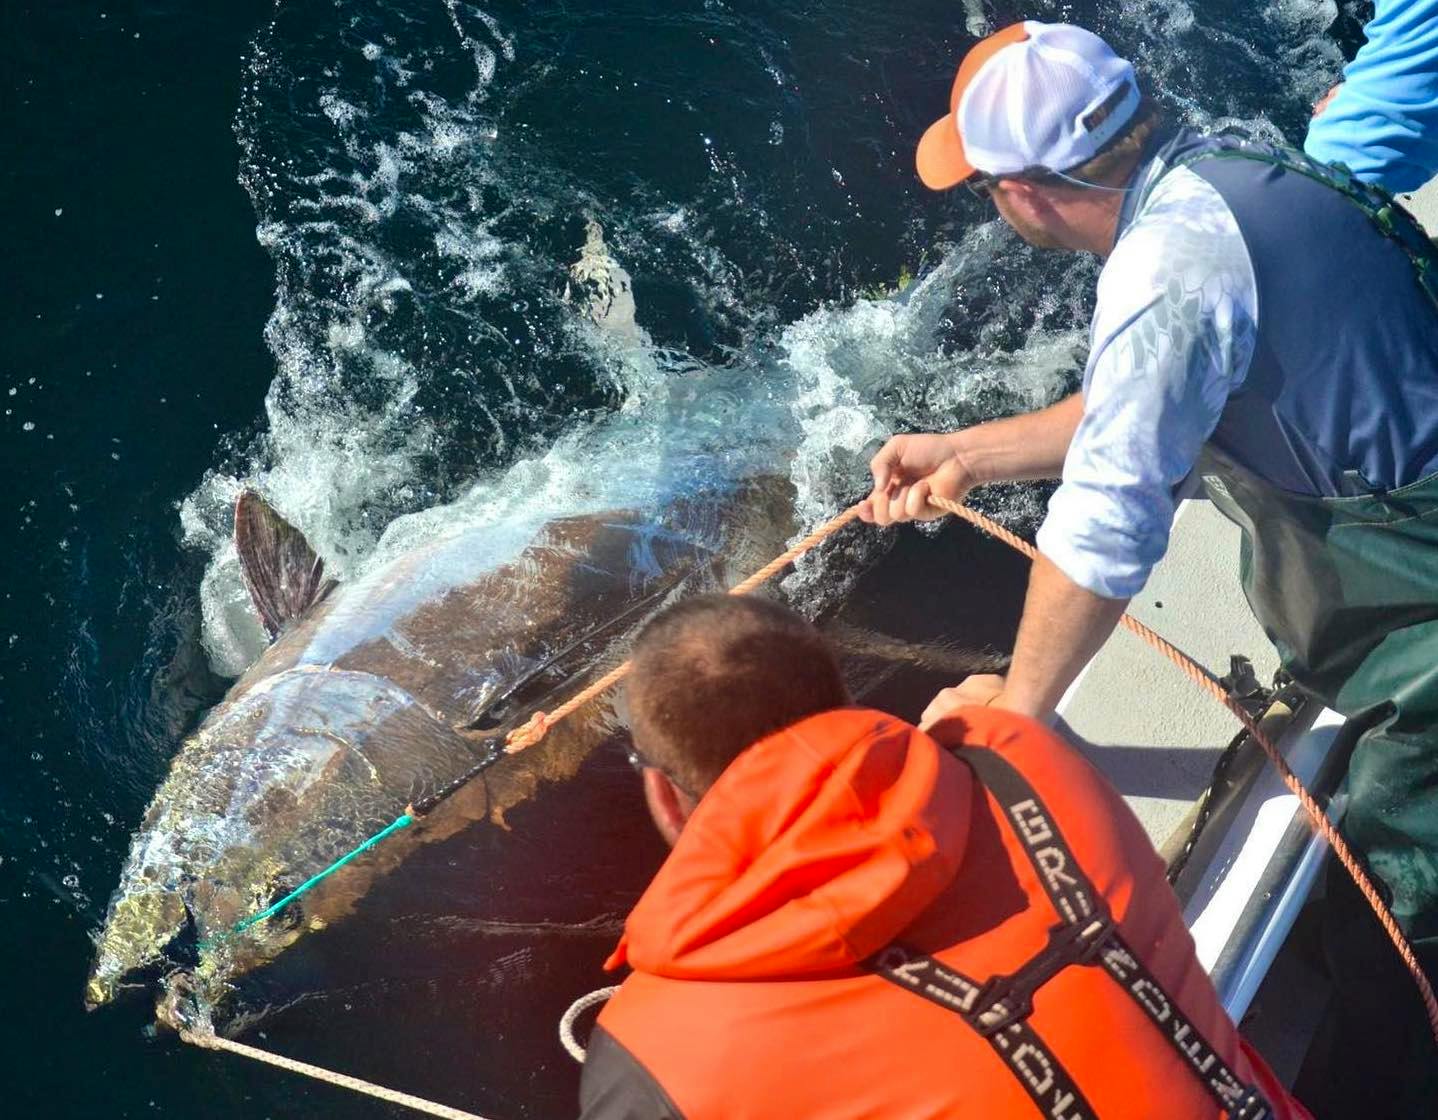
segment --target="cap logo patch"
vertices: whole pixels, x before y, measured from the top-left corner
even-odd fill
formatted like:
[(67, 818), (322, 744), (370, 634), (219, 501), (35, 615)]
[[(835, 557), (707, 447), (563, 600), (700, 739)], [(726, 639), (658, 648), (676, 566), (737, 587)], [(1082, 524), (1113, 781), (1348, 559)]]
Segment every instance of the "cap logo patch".
[(1090, 133), (1096, 146), (1101, 147), (1116, 135), (1122, 126), (1128, 123), (1140, 99), (1137, 87), (1132, 81), (1126, 81), (1116, 89), (1097, 106), (1081, 118), (1080, 122), (1085, 131)]

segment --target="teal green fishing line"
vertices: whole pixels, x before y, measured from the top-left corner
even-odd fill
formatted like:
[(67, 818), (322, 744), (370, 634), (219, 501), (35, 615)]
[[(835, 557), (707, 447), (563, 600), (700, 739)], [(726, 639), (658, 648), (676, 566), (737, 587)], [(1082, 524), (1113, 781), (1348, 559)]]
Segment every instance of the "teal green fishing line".
[(409, 813), (404, 813), (383, 830), (371, 837), (323, 870), (311, 877), (288, 894), (262, 911), (242, 920), (219, 937), (201, 943), (200, 949), (207, 949), (221, 938), (235, 935), (272, 916), (306, 893), (323, 880), (392, 834), (412, 824), (416, 818)]

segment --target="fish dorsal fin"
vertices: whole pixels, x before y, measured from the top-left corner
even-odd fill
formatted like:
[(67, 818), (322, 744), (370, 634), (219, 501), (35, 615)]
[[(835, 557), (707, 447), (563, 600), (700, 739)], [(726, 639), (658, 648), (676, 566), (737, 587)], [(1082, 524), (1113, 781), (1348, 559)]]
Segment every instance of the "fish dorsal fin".
[(298, 618), (334, 586), (334, 580), (324, 580), (324, 564), (299, 530), (292, 526), (257, 493), (247, 490), (240, 494), (235, 507), (234, 538), (244, 581), (263, 624), (272, 640), (288, 624)]

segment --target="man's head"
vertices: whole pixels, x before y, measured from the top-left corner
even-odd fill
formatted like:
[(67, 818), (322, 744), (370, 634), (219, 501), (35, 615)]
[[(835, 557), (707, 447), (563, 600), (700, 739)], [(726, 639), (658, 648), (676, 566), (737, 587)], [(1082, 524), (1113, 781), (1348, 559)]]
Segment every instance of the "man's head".
[(917, 151), (919, 177), (930, 188), (942, 191), (961, 184), (992, 197), (1002, 217), (1031, 243), (1045, 248), (1084, 249), (1106, 255), (1113, 245), (1124, 184), (1138, 162), (1145, 143), (1161, 123), (1156, 107), (1141, 95), (1132, 64), (1116, 55), (1102, 39), (1079, 27), (1024, 21), (988, 37), (971, 49), (961, 65), (951, 93), (950, 112), (927, 131)]
[(672, 844), (697, 801), (740, 753), (760, 740), (811, 715), (850, 704), (834, 653), (818, 631), (795, 612), (762, 598), (709, 595), (686, 600), (661, 613), (646, 626), (635, 642), (625, 698), (637, 753), (645, 768), (645, 793), (659, 829)]

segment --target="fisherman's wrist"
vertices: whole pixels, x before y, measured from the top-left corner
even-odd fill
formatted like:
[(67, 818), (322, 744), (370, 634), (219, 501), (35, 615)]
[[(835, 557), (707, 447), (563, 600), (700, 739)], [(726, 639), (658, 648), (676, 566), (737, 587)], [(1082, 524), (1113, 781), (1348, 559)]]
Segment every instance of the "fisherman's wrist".
[(991, 480), (983, 477), (976, 465), (974, 450), (968, 438), (968, 430), (962, 430), (947, 434), (946, 438), (949, 445), (951, 461), (957, 466), (962, 484), (965, 490)]

